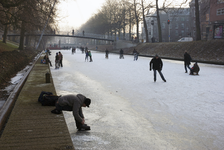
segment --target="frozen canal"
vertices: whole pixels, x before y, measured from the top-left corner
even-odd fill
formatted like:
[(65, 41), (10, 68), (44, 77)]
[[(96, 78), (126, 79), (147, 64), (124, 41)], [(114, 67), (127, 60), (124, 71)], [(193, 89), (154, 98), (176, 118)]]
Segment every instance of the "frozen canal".
[[(51, 71), (58, 96), (59, 95), (73, 94), (80, 93), (92, 99), (92, 102), (89, 108), (83, 108), (86, 123), (91, 126), (91, 130), (82, 132), (76, 130), (74, 119), (71, 112), (64, 112), (64, 113), (75, 149), (136, 150), (181, 150), (220, 150), (224, 149), (224, 66), (204, 64), (199, 63), (200, 69), (199, 76), (191, 76), (185, 73), (183, 62), (179, 61), (163, 60), (163, 74), (168, 82), (164, 83), (157, 72), (157, 82), (153, 82), (153, 71), (149, 71), (149, 62), (152, 58), (140, 57), (138, 61), (133, 61), (133, 56), (124, 55), (125, 59), (119, 59), (117, 54), (109, 54), (109, 59), (105, 59), (105, 53), (92, 52), (93, 58), (93, 62), (84, 62), (85, 55), (78, 50), (73, 56), (69, 50), (61, 51), (63, 55), (63, 68), (56, 70), (51, 66)], [(52, 51), (51, 60), (54, 66), (54, 59), (56, 51)]]

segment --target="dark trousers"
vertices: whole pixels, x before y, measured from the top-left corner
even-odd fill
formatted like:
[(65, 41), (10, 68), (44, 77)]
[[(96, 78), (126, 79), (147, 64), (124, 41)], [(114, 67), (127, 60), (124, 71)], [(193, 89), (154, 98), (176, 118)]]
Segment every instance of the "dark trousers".
[(62, 60), (60, 60), (59, 64), (59, 68), (60, 66), (63, 67), (62, 62)]
[(158, 71), (163, 81), (165, 81), (165, 79), (161, 71), (162, 70), (157, 70), (153, 69), (154, 73), (154, 81), (156, 81), (156, 71)]
[[(73, 111), (73, 107), (71, 106), (67, 106), (69, 105), (62, 106), (57, 103), (56, 104), (56, 109), (60, 111), (64, 110), (65, 111)], [(82, 123), (75, 119), (77, 129), (78, 127), (79, 129), (82, 125)], [(80, 108), (79, 110), (79, 114), (83, 119), (84, 117), (82, 115), (81, 110)]]
[(184, 63), (185, 71), (187, 74), (187, 69), (188, 67), (191, 72), (191, 69), (189, 65), (191, 64)]

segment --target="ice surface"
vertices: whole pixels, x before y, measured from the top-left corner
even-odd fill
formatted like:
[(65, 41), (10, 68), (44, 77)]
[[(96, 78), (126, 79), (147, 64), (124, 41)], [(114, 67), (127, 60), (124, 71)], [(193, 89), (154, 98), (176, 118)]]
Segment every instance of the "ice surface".
[[(58, 95), (64, 95), (74, 93), (81, 93), (92, 99), (92, 103), (89, 109), (83, 109), (86, 118), (86, 122), (90, 125), (92, 130), (87, 134), (80, 135), (75, 128), (74, 118), (70, 112), (64, 112), (74, 145), (82, 145), (82, 148), (105, 149), (198, 149), (224, 149), (224, 72), (224, 66), (199, 63), (200, 71), (198, 76), (192, 76), (185, 73), (183, 61), (163, 60), (163, 68), (162, 73), (168, 82), (164, 83), (157, 72), (157, 82), (153, 82), (153, 72), (149, 70), (149, 62), (152, 58), (143, 57), (139, 57), (138, 61), (133, 61), (133, 56), (124, 55), (125, 59), (119, 59), (118, 54), (109, 54), (109, 59), (105, 59), (105, 54), (98, 52), (92, 52), (93, 58), (93, 62), (85, 62), (85, 55), (78, 51), (73, 56), (69, 50), (65, 51), (61, 51), (63, 55), (63, 68), (56, 70), (52, 66), (51, 70)], [(50, 58), (54, 67), (54, 59), (56, 51), (52, 51)], [(86, 144), (85, 140), (91, 138), (95, 138)], [(89, 134), (89, 138), (85, 137)], [(96, 142), (97, 138), (100, 141)]]

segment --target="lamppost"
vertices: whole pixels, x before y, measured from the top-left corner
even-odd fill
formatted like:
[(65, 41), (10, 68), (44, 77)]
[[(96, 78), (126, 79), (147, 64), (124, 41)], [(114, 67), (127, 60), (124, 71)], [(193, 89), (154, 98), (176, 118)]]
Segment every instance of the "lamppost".
[(153, 21), (151, 17), (151, 38), (152, 44), (154, 42), (153, 31), (154, 19)]
[(167, 22), (169, 27), (169, 43), (170, 41), (170, 20), (168, 18)]

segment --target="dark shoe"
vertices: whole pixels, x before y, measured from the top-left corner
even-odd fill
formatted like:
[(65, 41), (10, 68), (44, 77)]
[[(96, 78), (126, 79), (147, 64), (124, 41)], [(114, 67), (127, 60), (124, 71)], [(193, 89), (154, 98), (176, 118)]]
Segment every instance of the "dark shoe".
[(166, 80), (162, 80), (165, 82), (166, 82)]
[(50, 112), (56, 114), (61, 114), (62, 112), (56, 109), (55, 109)]
[(85, 124), (78, 128), (79, 131), (90, 130), (90, 126), (88, 126)]

